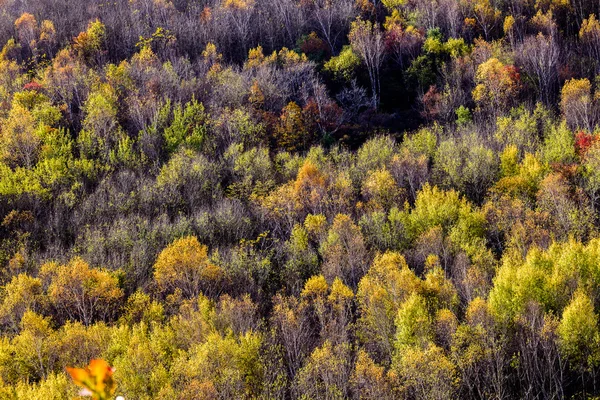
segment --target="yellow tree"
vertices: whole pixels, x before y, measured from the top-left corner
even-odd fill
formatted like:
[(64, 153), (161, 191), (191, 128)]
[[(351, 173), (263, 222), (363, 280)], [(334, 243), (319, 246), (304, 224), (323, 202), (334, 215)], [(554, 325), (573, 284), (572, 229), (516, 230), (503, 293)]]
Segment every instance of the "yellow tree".
[(379, 170), (370, 172), (366, 179), (364, 180), (362, 188), (362, 193), (369, 201), (369, 205), (376, 209), (382, 209), (387, 210), (395, 204), (399, 203), (401, 191), (391, 173), (385, 168)]
[(220, 284), (223, 279), (223, 272), (221, 268), (211, 263), (208, 257), (208, 250), (207, 246), (200, 244), (195, 236), (189, 236), (175, 240), (160, 253), (154, 265), (154, 280), (163, 294), (172, 293), (180, 289), (182, 295), (188, 298), (194, 298), (203, 292), (207, 295), (212, 296), (217, 295), (221, 289)]
[(324, 211), (326, 204), (326, 200), (329, 177), (323, 172), (310, 160), (306, 160), (298, 172), (296, 180), (293, 183), (293, 196), (298, 208), (311, 212), (313, 214), (318, 214)]
[(86, 31), (82, 32), (74, 39), (73, 48), (83, 60), (89, 61), (98, 60), (101, 51), (106, 41), (106, 28), (104, 24), (98, 20), (89, 22)]
[(573, 78), (565, 82), (561, 92), (561, 99), (560, 106), (567, 123), (571, 129), (586, 129), (589, 133), (593, 131), (597, 115), (596, 105), (592, 93), (592, 86), (588, 78), (578, 79)]
[(65, 265), (60, 265), (56, 263), (48, 263), (42, 266), (40, 276), (48, 285), (47, 294), (50, 302), (66, 319), (82, 321), (85, 325), (89, 325), (96, 320), (108, 320), (117, 310), (119, 303), (124, 295), (123, 291), (119, 286), (118, 278), (111, 272), (104, 270), (91, 268), (82, 258), (75, 258)]
[(494, 115), (507, 108), (513, 103), (520, 90), (520, 75), (517, 69), (511, 65), (506, 65), (496, 58), (491, 58), (478, 66), (475, 77), (476, 86), (472, 94), (475, 101), (481, 109), (485, 109)]
[(306, 124), (301, 107), (296, 103), (292, 101), (283, 108), (276, 131), (277, 139), (279, 146), (289, 151), (296, 151), (305, 149), (314, 141), (314, 136)]
[(352, 307), (354, 294), (350, 288), (343, 284), (339, 278), (335, 278), (331, 286), (328, 285), (326, 280), (321, 274), (308, 279), (301, 294), (301, 298), (309, 303), (312, 311), (316, 316), (321, 328), (321, 338), (329, 341), (333, 344), (347, 343), (349, 338), (349, 325), (352, 320)]
[(394, 398), (390, 383), (385, 373), (385, 368), (375, 363), (366, 351), (359, 349), (354, 370), (352, 375), (351, 382), (354, 391), (359, 394), (361, 399), (378, 400), (390, 400)]
[(418, 277), (409, 269), (403, 256), (395, 252), (386, 252), (385, 254), (376, 256), (368, 272), (360, 281), (357, 292), (358, 308), (360, 312), (360, 318), (358, 324), (360, 340), (365, 344), (365, 349), (375, 356), (377, 361), (389, 363), (392, 357), (395, 328), (394, 321), (400, 306), (410, 294), (421, 290), (421, 283)]
[(21, 15), (14, 23), (19, 43), (27, 48), (32, 52), (34, 51), (37, 45), (36, 41), (38, 29), (38, 24), (35, 18), (32, 14), (26, 12)]
[(350, 351), (350, 345), (346, 343), (334, 345), (327, 339), (323, 345), (315, 349), (307, 360), (303, 368), (299, 372), (295, 384), (295, 389), (304, 397), (310, 398), (341, 399), (348, 398), (348, 394), (349, 387), (348, 382), (351, 374)]
[(42, 141), (36, 130), (36, 122), (32, 113), (26, 108), (18, 104), (14, 104), (7, 119), (3, 120), (3, 125), (0, 131), (0, 143), (2, 146), (2, 150), (0, 154), (2, 161), (13, 167), (19, 166), (29, 168), (35, 165)]
[(326, 240), (322, 245), (320, 249), (324, 259), (322, 268), (323, 274), (330, 283), (337, 277), (338, 277), (346, 284), (352, 288), (356, 288), (359, 281), (367, 270), (367, 258), (368, 254), (360, 228), (356, 225), (348, 215), (338, 214), (334, 219)]
[(469, 3), (473, 4), (472, 16), (483, 32), (485, 40), (487, 40), (491, 34), (501, 21), (502, 12), (496, 8), (495, 4), (490, 0), (477, 0)]
[(16, 332), (18, 331), (20, 321), (25, 312), (29, 310), (34, 311), (39, 311), (44, 302), (42, 284), (41, 280), (23, 273), (12, 277), (11, 281), (4, 286), (3, 291), (2, 300), (0, 304), (0, 319), (5, 327)]

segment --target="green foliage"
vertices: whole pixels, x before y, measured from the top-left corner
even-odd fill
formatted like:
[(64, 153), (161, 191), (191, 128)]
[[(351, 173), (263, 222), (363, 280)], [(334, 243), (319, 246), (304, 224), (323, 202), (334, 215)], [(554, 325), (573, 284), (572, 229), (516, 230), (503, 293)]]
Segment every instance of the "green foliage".
[(550, 164), (556, 163), (567, 164), (572, 163), (576, 158), (573, 134), (569, 130), (565, 122), (564, 122), (559, 125), (553, 126), (546, 137), (542, 151), (544, 161)]
[(472, 117), (470, 109), (462, 105), (455, 110), (456, 118), (457, 116), (456, 122), (459, 126), (466, 125), (472, 121)]
[(345, 46), (338, 56), (333, 57), (324, 64), (324, 69), (333, 75), (336, 79), (349, 81), (354, 77), (356, 69), (360, 66), (361, 62), (360, 58), (354, 52), (351, 46)]
[(429, 87), (435, 83), (436, 75), (436, 67), (435, 62), (432, 58), (425, 55), (421, 55), (414, 59), (409, 67), (406, 72), (407, 76), (412, 80), (416, 82), (420, 87)]
[(284, 275), (287, 285), (292, 292), (298, 293), (302, 285), (307, 278), (318, 272), (318, 254), (311, 246), (309, 242), (309, 236), (307, 230), (301, 225), (298, 224), (293, 227), (289, 240), (286, 244), (286, 249), (289, 255), (288, 261), (286, 262)]
[(368, 344), (378, 358), (385, 363), (389, 363), (393, 353), (396, 330), (395, 320), (398, 316), (399, 308), (411, 294), (418, 292), (421, 284), (417, 276), (408, 267), (405, 260), (399, 253), (388, 252), (376, 257), (368, 272), (360, 281), (357, 293), (358, 304), (361, 316), (359, 320), (359, 337), (363, 343)]
[(503, 146), (516, 146), (520, 155), (526, 152), (533, 153), (539, 147), (540, 135), (538, 131), (540, 125), (544, 123), (543, 118), (538, 118), (537, 113), (532, 112), (524, 107), (521, 107), (512, 109), (509, 115), (497, 118), (495, 137), (498, 142)]
[(474, 135), (465, 135), (459, 142), (453, 138), (442, 141), (439, 145), (435, 158), (435, 167), (441, 175), (443, 180), (447, 182), (450, 187), (457, 187), (475, 201), (481, 200), (487, 191), (497, 179), (498, 161), (495, 152), (490, 148), (486, 146), (478, 136)]
[(426, 184), (418, 194), (414, 208), (405, 214), (405, 226), (408, 237), (413, 240), (423, 233), (433, 227), (440, 226), (445, 232), (449, 233), (453, 231), (458, 232), (461, 224), (466, 224), (472, 228), (467, 231), (469, 237), (474, 238), (483, 234), (483, 217), (480, 213), (473, 209), (472, 205), (455, 191), (444, 191)]
[(561, 321), (558, 327), (558, 332), (560, 340), (560, 347), (562, 352), (577, 365), (581, 367), (591, 367), (597, 365), (599, 361), (598, 346), (598, 342), (600, 339), (597, 322), (598, 318), (594, 311), (594, 307), (592, 301), (585, 293), (578, 291), (574, 295), (571, 301), (564, 310)]
[(417, 294), (413, 293), (400, 307), (396, 318), (396, 324), (397, 328), (395, 346), (398, 354), (403, 353), (407, 347), (424, 347), (432, 338), (432, 323), (426, 305), (425, 299)]
[(561, 313), (565, 308), (577, 288), (596, 291), (595, 286), (600, 278), (600, 274), (596, 265), (596, 260), (598, 256), (598, 243), (596, 239), (585, 245), (573, 241), (552, 244), (548, 250), (531, 249), (523, 261), (507, 258), (498, 271), (490, 295), (490, 304), (495, 313), (504, 321), (510, 321), (524, 311), (528, 302), (533, 300), (543, 306), (546, 310)]
[(199, 150), (205, 138), (209, 116), (205, 112), (203, 104), (193, 99), (183, 106), (180, 103), (173, 108), (173, 122), (164, 131), (164, 137), (166, 148), (169, 153), (174, 153), (182, 144), (193, 150)]

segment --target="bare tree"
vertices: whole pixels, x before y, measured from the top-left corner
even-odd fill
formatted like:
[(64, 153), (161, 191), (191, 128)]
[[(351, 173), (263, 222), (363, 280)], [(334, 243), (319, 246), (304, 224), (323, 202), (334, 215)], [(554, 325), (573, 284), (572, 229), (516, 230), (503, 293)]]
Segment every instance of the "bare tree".
[(355, 2), (351, 0), (308, 0), (307, 3), (308, 6), (306, 10), (308, 15), (312, 16), (313, 22), (316, 28), (323, 37), (330, 47), (332, 54), (336, 53), (337, 44), (339, 35), (343, 32), (345, 23), (355, 15), (356, 11), (355, 6)]
[(373, 24), (369, 21), (365, 21), (358, 19), (352, 23), (349, 37), (352, 48), (362, 59), (367, 69), (371, 85), (372, 95), (372, 105), (375, 109), (379, 106), (380, 94), (380, 69), (384, 60), (384, 41), (383, 34), (378, 24)]
[(266, 2), (266, 6), (271, 9), (278, 21), (283, 25), (285, 32), (286, 40), (290, 45), (294, 45), (299, 36), (304, 23), (304, 19), (298, 2), (291, 0), (280, 0), (273, 2)]
[(517, 52), (519, 61), (524, 71), (534, 79), (539, 100), (550, 106), (555, 98), (555, 92), (558, 81), (558, 68), (560, 53), (560, 49), (555, 38), (544, 35), (540, 33), (536, 36), (528, 36), (520, 46)]

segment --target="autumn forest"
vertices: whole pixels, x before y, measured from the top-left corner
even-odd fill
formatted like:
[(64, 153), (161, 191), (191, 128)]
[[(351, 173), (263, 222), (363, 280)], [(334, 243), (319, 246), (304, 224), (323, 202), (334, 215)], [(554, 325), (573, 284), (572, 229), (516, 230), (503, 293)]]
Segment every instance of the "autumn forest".
[(0, 0), (0, 400), (123, 399), (127, 400), (308, 399), (600, 399), (600, 1), (585, 0)]

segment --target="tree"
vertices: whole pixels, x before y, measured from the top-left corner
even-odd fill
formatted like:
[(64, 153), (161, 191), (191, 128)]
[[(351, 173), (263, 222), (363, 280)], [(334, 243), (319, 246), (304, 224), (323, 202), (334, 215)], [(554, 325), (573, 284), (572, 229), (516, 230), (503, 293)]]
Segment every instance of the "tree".
[(86, 157), (91, 158), (100, 155), (107, 159), (111, 150), (115, 147), (119, 137), (119, 131), (117, 97), (114, 89), (108, 84), (104, 84), (90, 94), (84, 104), (85, 117), (82, 124), (84, 129), (79, 133), (78, 142), (81, 153)]
[(4, 286), (4, 295), (0, 307), (0, 317), (4, 326), (8, 329), (17, 333), (21, 319), (26, 311), (40, 312), (44, 305), (43, 289), (41, 279), (32, 277), (23, 273), (12, 278), (11, 281)]
[(600, 71), (600, 64), (597, 62), (600, 58), (600, 23), (594, 14), (591, 14), (588, 19), (584, 19), (579, 30), (579, 38), (583, 44), (589, 58), (593, 60), (596, 72)]
[[(17, 376), (24, 376), (28, 379), (38, 380), (48, 377), (52, 371), (56, 357), (56, 349), (51, 341), (55, 332), (50, 325), (50, 318), (44, 317), (32, 311), (26, 311), (23, 316), (20, 322), (20, 333), (10, 341), (10, 357), (14, 360), (11, 366), (12, 371), (11, 374), (17, 374)], [(3, 379), (10, 378), (5, 367)], [(9, 341), (6, 337), (4, 340)], [(3, 356), (7, 356), (6, 352)]]
[(570, 360), (572, 367), (582, 373), (585, 369), (593, 367), (599, 363), (598, 342), (600, 339), (598, 327), (598, 316), (594, 311), (594, 307), (591, 299), (583, 291), (577, 291), (568, 306), (564, 309), (560, 323), (558, 327), (559, 343), (560, 348), (564, 355)]
[(519, 348), (520, 369), (519, 376), (524, 386), (546, 397), (564, 397), (564, 385), (563, 381), (566, 367), (566, 359), (560, 355), (558, 343), (558, 318), (552, 315), (545, 315), (539, 304), (530, 303), (526, 311), (519, 317), (516, 338)]
[(344, 46), (339, 55), (330, 58), (324, 65), (324, 70), (332, 74), (334, 78), (340, 81), (352, 81), (356, 74), (356, 70), (360, 64), (360, 58), (353, 50), (351, 46)]
[(220, 186), (218, 170), (214, 164), (204, 156), (189, 149), (183, 148), (173, 155), (167, 163), (163, 164), (156, 179), (155, 187), (162, 202), (170, 208), (194, 209), (201, 204), (210, 204), (220, 193)]
[(338, 214), (335, 218), (325, 241), (321, 246), (320, 251), (324, 259), (322, 267), (323, 274), (329, 282), (333, 282), (334, 278), (339, 277), (344, 283), (352, 288), (356, 288), (360, 279), (367, 270), (367, 250), (360, 229), (352, 220), (349, 216), (342, 214)]
[(298, 171), (296, 179), (293, 183), (292, 192), (293, 190), (294, 201), (298, 204), (300, 208), (308, 211), (312, 214), (319, 214), (324, 211), (326, 204), (329, 178), (322, 168), (317, 167), (311, 160), (307, 159), (302, 165)]
[(478, 0), (474, 2), (472, 10), (472, 16), (483, 32), (485, 40), (488, 40), (496, 27), (500, 22), (502, 13), (496, 6), (495, 2), (492, 0)]
[(403, 357), (402, 353), (410, 348), (425, 348), (433, 338), (433, 327), (425, 299), (420, 295), (413, 292), (399, 307), (396, 319), (396, 334), (395, 343), (396, 353), (399, 357)]
[(397, 148), (395, 141), (389, 136), (376, 136), (366, 141), (357, 151), (355, 165), (353, 173), (353, 179), (363, 182), (371, 172), (381, 169), (387, 169), (392, 159)]
[(368, 204), (372, 206), (375, 209), (381, 209), (388, 210), (395, 204), (399, 203), (401, 191), (390, 172), (386, 169), (380, 169), (382, 170), (373, 171), (369, 174), (363, 183), (362, 192), (363, 196), (368, 200)]
[[(286, 39), (289, 45), (294, 43), (300, 35), (300, 30), (303, 25), (302, 9), (292, 0), (285, 0), (273, 4), (275, 15), (285, 28)], [(304, 53), (308, 53), (305, 50)]]
[(403, 379), (403, 385), (402, 389), (406, 391), (408, 395), (417, 399), (439, 400), (454, 397), (458, 381), (456, 369), (452, 362), (445, 356), (443, 350), (439, 347), (432, 344), (428, 347), (424, 349), (417, 347), (410, 347), (404, 351), (394, 369)]
[(350, 346), (346, 343), (335, 345), (326, 340), (323, 345), (317, 348), (313, 351), (303, 367), (298, 373), (295, 385), (295, 389), (301, 396), (310, 398), (335, 399), (343, 399), (348, 397), (349, 389), (349, 380), (351, 371), (350, 354)]
[(47, 292), (49, 300), (59, 313), (59, 318), (63, 320), (78, 320), (87, 326), (98, 320), (110, 320), (115, 314), (123, 296), (123, 291), (119, 286), (119, 282), (117, 276), (109, 271), (91, 268), (82, 258), (75, 258), (65, 265), (60, 265), (56, 263), (47, 263), (42, 266), (40, 274), (47, 287)]
[(534, 78), (534, 83), (538, 93), (538, 98), (545, 104), (549, 106), (553, 103), (556, 86), (558, 79), (558, 69), (560, 54), (560, 49), (553, 36), (544, 36), (541, 32), (536, 36), (530, 36), (525, 39), (518, 53), (525, 72)]
[(298, 294), (304, 282), (307, 279), (318, 271), (318, 255), (309, 242), (309, 238), (307, 230), (302, 226), (298, 224), (293, 227), (289, 240), (286, 242), (286, 249), (289, 257), (286, 263), (284, 274), (287, 288), (294, 294)]
[(77, 57), (73, 50), (62, 49), (54, 58), (44, 74), (44, 81), (48, 89), (49, 97), (58, 104), (64, 104), (66, 107), (67, 120), (73, 122), (79, 118), (78, 113), (83, 106), (89, 93), (89, 86), (86, 80), (89, 70), (85, 64)]
[(170, 126), (165, 129), (163, 134), (167, 151), (172, 154), (183, 144), (194, 150), (198, 150), (203, 143), (206, 134), (208, 117), (202, 104), (193, 99), (182, 107), (180, 103), (173, 110), (173, 120)]
[(346, 21), (354, 16), (356, 11), (354, 2), (347, 0), (310, 0), (305, 3), (306, 10), (306, 14), (313, 18), (310, 18), (316, 29), (325, 40), (331, 49), (332, 54), (336, 54), (338, 47), (338, 39), (343, 30), (341, 25)]
[(395, 321), (400, 305), (412, 294), (420, 291), (421, 282), (415, 274), (409, 269), (403, 256), (394, 252), (388, 252), (376, 256), (368, 272), (360, 281), (357, 292), (358, 308), (360, 312), (360, 318), (358, 324), (358, 336), (363, 343), (365, 348), (375, 360), (388, 365), (392, 359), (394, 338), (396, 328)]
[(520, 75), (516, 67), (512, 65), (506, 65), (496, 58), (491, 58), (478, 66), (475, 76), (476, 87), (473, 91), (473, 98), (480, 108), (484, 109), (494, 116), (497, 116), (500, 111), (506, 109), (516, 98), (520, 90)]
[(74, 39), (73, 48), (81, 59), (90, 62), (100, 63), (101, 57), (101, 52), (105, 44), (106, 38), (106, 26), (97, 19), (89, 22), (86, 31), (82, 32)]
[(600, 144), (598, 141), (594, 141), (586, 152), (582, 165), (583, 170), (582, 174), (584, 181), (584, 188), (588, 195), (593, 210), (596, 210), (599, 205), (600, 195)]
[(292, 101), (283, 109), (280, 118), (276, 133), (279, 146), (289, 151), (296, 151), (308, 148), (308, 147), (314, 140), (314, 132), (311, 131), (305, 122), (302, 110), (296, 103)]
[(172, 293), (179, 290), (185, 298), (196, 298), (201, 292), (213, 297), (219, 294), (222, 288), (223, 272), (220, 267), (213, 264), (208, 257), (208, 248), (198, 242), (197, 238), (193, 236), (188, 236), (176, 240), (170, 244), (159, 254), (154, 265), (154, 280), (163, 294)]
[(43, 20), (40, 25), (40, 34), (39, 38), (40, 48), (41, 46), (45, 47), (46, 56), (50, 57), (54, 55), (55, 48), (57, 43), (57, 34), (56, 29), (54, 23), (50, 20)]
[(404, 69), (407, 64), (418, 56), (421, 51), (422, 46), (425, 40), (423, 32), (411, 25), (403, 29), (398, 18), (393, 18), (400, 13), (394, 11), (391, 17), (386, 17), (386, 23), (384, 24), (385, 32), (385, 46), (386, 52), (390, 54), (394, 61), (398, 64), (401, 69)]
[(276, 340), (283, 348), (285, 362), (290, 380), (293, 380), (304, 363), (304, 359), (308, 356), (313, 349), (316, 341), (315, 335), (316, 333), (308, 312), (308, 303), (295, 297), (285, 297), (280, 295), (276, 295), (273, 300), (274, 306), (271, 318), (271, 323), (275, 330)]
[(386, 376), (384, 367), (377, 364), (372, 360), (368, 353), (361, 349), (358, 353), (351, 381), (354, 392), (358, 394), (361, 399), (375, 400), (377, 399), (386, 400), (394, 398), (391, 386)]
[(315, 275), (307, 280), (304, 288), (301, 293), (301, 298), (309, 303), (311, 312), (315, 321), (320, 328), (320, 335), (322, 339), (330, 342), (335, 345), (348, 343), (351, 333), (352, 309), (354, 294), (350, 288), (343, 284), (341, 280), (337, 277), (330, 286), (322, 275)]
[(247, 42), (251, 32), (250, 30), (252, 17), (255, 11), (256, 5), (256, 1), (252, 0), (225, 0), (222, 4), (225, 16), (235, 30), (236, 35), (242, 46), (242, 53), (246, 53), (248, 49), (248, 45)]
[(493, 151), (483, 141), (478, 135), (473, 134), (464, 136), (458, 139), (450, 138), (441, 142), (437, 149), (434, 167), (448, 186), (456, 188), (465, 193), (475, 202), (481, 202), (488, 190), (497, 179), (498, 167), (498, 160)]
[(4, 125), (0, 135), (0, 142), (3, 148), (1, 155), (2, 161), (11, 166), (20, 166), (30, 168), (36, 164), (38, 155), (42, 144), (42, 140), (36, 129), (36, 122), (34, 117), (28, 109), (16, 103), (12, 108), (7, 119), (3, 121)]
[(586, 129), (589, 133), (593, 131), (596, 123), (597, 115), (597, 109), (595, 100), (592, 96), (592, 87), (590, 82), (587, 78), (579, 79), (574, 78), (565, 82), (561, 92), (561, 100), (560, 105), (564, 116), (569, 126), (573, 130), (578, 129)]
[(391, 162), (390, 171), (398, 184), (407, 192), (409, 201), (414, 201), (418, 192), (429, 177), (430, 171), (428, 163), (429, 160), (426, 154), (415, 154), (407, 148), (403, 148), (399, 154), (394, 156)]
[(173, 362), (173, 374), (182, 387), (182, 396), (186, 398), (192, 398), (200, 393), (200, 396), (219, 396), (225, 398), (236, 398), (255, 395), (259, 394), (263, 367), (259, 352), (261, 348), (262, 338), (258, 333), (249, 332), (238, 337), (230, 336), (224, 337), (215, 332), (208, 335), (205, 341), (192, 347), (189, 352), (180, 354)]
[(381, 90), (380, 85), (380, 69), (384, 60), (384, 37), (378, 24), (373, 24), (369, 21), (365, 21), (358, 19), (352, 23), (348, 37), (353, 51), (361, 57), (367, 69), (371, 85), (372, 101), (373, 108), (377, 109), (379, 105), (380, 95)]
[(556, 239), (566, 239), (570, 236), (578, 238), (585, 238), (591, 227), (591, 216), (584, 204), (580, 201), (576, 201), (571, 197), (568, 183), (562, 175), (551, 173), (541, 183), (537, 198), (537, 204), (539, 209), (545, 212), (549, 213)]
[(29, 49), (30, 55), (36, 50), (37, 44), (36, 42), (38, 30), (38, 24), (35, 16), (29, 13), (23, 13), (14, 23), (15, 28), (20, 43)]

